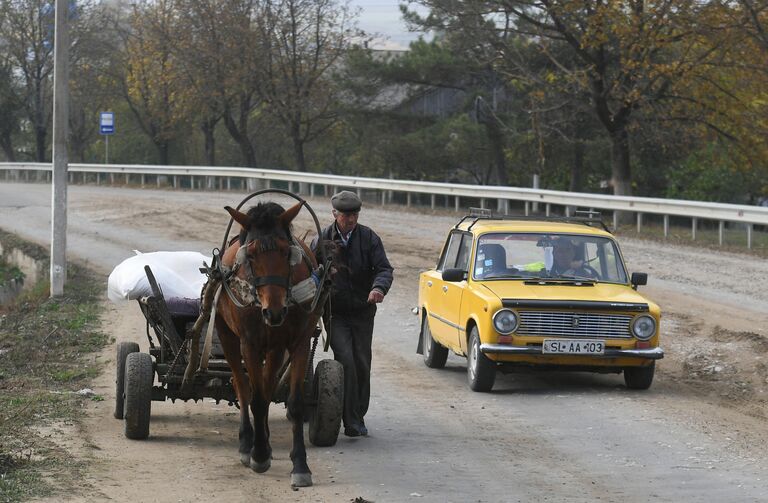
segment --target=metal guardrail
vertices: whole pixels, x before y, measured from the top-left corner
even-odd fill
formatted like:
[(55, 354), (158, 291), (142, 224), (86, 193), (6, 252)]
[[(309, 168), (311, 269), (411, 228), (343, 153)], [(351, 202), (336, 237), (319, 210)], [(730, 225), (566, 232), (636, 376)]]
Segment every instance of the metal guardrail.
[[(669, 216), (692, 218), (692, 235), (695, 240), (698, 219), (720, 221), (720, 241), (722, 245), (723, 222), (735, 222), (746, 224), (748, 248), (752, 246), (752, 225), (768, 225), (768, 207), (642, 197), (618, 196), (525, 188), (475, 185), (344, 176), (291, 171), (232, 167), (177, 166), (100, 164), (69, 164), (69, 171), (83, 173), (130, 174), (177, 177), (181, 176), (218, 177), (290, 182), (359, 189), (401, 192), (408, 194), (408, 205), (412, 194), (431, 194), (434, 208), (436, 195), (453, 196), (456, 210), (460, 210), (460, 198), (474, 198), (482, 201), (499, 200), (499, 208), (505, 208), (509, 201), (520, 201), (525, 203), (525, 213), (529, 212), (529, 205), (544, 205), (547, 215), (552, 205), (565, 207), (566, 214), (574, 207), (614, 211), (614, 226), (618, 224), (617, 217), (619, 211), (636, 213), (638, 230), (642, 227), (642, 214), (664, 215), (664, 235), (668, 234)], [(0, 163), (0, 170), (6, 173), (1, 179), (7, 179), (8, 170), (33, 171), (52, 171), (49, 163)]]

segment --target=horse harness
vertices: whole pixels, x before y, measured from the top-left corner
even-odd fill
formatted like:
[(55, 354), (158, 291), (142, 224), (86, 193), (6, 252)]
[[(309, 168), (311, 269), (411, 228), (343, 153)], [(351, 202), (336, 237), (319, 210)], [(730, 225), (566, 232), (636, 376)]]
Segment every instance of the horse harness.
[[(305, 309), (303, 304), (312, 299), (319, 297), (319, 291), (324, 285), (326, 267), (321, 264), (317, 269), (313, 269), (311, 260), (304, 249), (293, 236), (289, 236), (292, 244), (289, 248), (288, 261), (289, 273), (285, 276), (272, 275), (256, 276), (250, 261), (256, 256), (248, 252), (248, 248), (255, 240), (258, 244), (255, 254), (278, 250), (276, 237), (271, 235), (259, 236), (257, 240), (250, 231), (247, 238), (241, 237), (239, 247), (232, 267), (222, 263), (220, 250), (213, 249), (213, 263), (209, 271), (216, 277), (220, 278), (223, 289), (237, 308), (248, 308), (261, 306), (257, 293), (259, 286), (274, 285), (285, 289), (287, 306), (297, 305), (307, 312), (313, 311), (317, 302), (313, 302), (309, 309)], [(311, 276), (293, 285), (289, 284), (293, 269), (303, 261), (307, 266)], [(237, 272), (242, 268), (245, 272), (245, 278), (238, 277)]]

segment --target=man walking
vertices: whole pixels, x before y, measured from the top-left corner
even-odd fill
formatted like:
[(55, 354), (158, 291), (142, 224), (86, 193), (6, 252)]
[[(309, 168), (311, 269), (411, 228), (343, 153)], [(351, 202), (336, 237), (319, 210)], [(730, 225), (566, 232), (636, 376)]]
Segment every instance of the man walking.
[(334, 222), (322, 231), (322, 239), (333, 241), (337, 245), (336, 264), (337, 271), (333, 277), (333, 290), (331, 294), (331, 334), (330, 343), (335, 359), (344, 366), (344, 403), (343, 418), (345, 435), (353, 437), (369, 434), (363, 419), (369, 407), (370, 390), (371, 350), (376, 304), (382, 302), (393, 282), (393, 269), (388, 260), (380, 238), (373, 230), (357, 223), (362, 202), (354, 192), (342, 191), (331, 197)]

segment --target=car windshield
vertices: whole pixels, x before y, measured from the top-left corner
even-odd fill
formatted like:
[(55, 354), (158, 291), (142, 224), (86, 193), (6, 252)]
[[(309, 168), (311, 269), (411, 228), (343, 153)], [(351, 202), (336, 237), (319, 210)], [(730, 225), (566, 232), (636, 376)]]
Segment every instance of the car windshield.
[(611, 238), (589, 235), (546, 233), (490, 233), (480, 236), (477, 242), (475, 253), (474, 267), (472, 272), (474, 280), (515, 279), (556, 279), (560, 281), (584, 281), (620, 283), (627, 283), (627, 276), (616, 244)]

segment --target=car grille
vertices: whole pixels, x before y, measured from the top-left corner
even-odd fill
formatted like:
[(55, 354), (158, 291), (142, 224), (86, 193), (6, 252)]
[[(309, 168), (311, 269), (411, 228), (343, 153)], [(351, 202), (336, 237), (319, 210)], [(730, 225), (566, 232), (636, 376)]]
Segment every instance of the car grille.
[(590, 337), (609, 338), (631, 338), (630, 325), (633, 316), (616, 314), (534, 311), (523, 311), (519, 313), (520, 320), (516, 335), (544, 336)]

